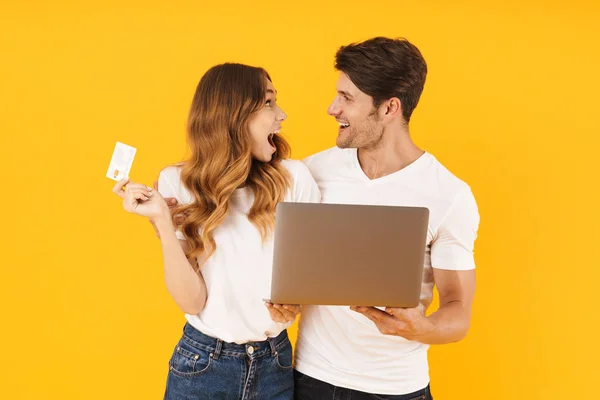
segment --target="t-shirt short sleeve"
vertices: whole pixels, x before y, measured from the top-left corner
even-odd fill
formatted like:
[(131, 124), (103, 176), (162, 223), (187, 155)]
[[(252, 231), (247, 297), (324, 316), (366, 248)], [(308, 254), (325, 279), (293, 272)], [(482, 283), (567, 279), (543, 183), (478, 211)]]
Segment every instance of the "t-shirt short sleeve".
[(431, 263), (433, 268), (451, 270), (470, 270), (475, 268), (474, 253), (474, 245), (477, 235), (480, 219), (477, 203), (470, 188), (465, 187), (456, 197), (445, 217), (441, 223), (431, 244)]
[(306, 165), (300, 161), (296, 161), (294, 164), (294, 177), (293, 200), (294, 202), (315, 203), (321, 203), (321, 193), (315, 180)]

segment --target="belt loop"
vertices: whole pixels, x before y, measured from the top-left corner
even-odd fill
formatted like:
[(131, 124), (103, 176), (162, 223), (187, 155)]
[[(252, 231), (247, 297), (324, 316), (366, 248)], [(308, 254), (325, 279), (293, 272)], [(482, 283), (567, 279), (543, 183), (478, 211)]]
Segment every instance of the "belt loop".
[(217, 359), (219, 358), (222, 347), (222, 340), (218, 339), (217, 340), (216, 347), (214, 353), (212, 354), (212, 358), (216, 360)]
[(273, 357), (277, 355), (277, 351), (275, 346), (273, 338), (267, 338), (267, 340), (270, 346), (271, 350), (271, 354)]

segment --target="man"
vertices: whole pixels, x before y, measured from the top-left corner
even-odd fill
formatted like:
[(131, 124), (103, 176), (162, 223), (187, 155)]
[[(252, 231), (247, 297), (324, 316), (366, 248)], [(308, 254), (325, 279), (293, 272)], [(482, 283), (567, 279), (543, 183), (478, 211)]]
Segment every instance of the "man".
[[(379, 204), (398, 206), (424, 206), (430, 209), (430, 216), (420, 306), (413, 309), (359, 307), (307, 306), (303, 308), (296, 351), (295, 370), (297, 399), (431, 399), (427, 353), (429, 345), (455, 342), (464, 338), (470, 325), (471, 305), (475, 289), (475, 278), (473, 250), (479, 223), (478, 208), (470, 188), (439, 163), (434, 156), (418, 148), (411, 139), (408, 124), (423, 90), (427, 71), (426, 63), (418, 49), (407, 41), (379, 37), (340, 48), (336, 55), (335, 66), (338, 71), (337, 94), (327, 112), (340, 123), (337, 146), (309, 157), (305, 161), (318, 184), (324, 203)], [(425, 312), (431, 301), (434, 284), (439, 292), (440, 308), (427, 317)]]

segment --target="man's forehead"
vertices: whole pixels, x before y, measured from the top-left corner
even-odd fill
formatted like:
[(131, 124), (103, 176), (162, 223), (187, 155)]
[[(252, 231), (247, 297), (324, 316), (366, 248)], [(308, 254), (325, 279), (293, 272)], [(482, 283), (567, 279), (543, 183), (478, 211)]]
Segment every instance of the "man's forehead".
[(340, 73), (337, 84), (337, 91), (341, 93), (355, 97), (360, 95), (363, 93), (358, 88), (350, 79), (345, 73), (341, 72)]

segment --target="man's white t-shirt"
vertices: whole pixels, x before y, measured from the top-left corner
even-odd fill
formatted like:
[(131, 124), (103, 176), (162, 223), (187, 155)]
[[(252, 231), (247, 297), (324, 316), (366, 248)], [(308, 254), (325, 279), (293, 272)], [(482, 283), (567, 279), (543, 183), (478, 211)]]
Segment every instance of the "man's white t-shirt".
[[(263, 243), (260, 233), (247, 217), (254, 201), (254, 195), (250, 188), (242, 188), (235, 191), (231, 199), (227, 217), (223, 223), (213, 231), (216, 246), (216, 250), (200, 269), (207, 287), (208, 298), (204, 309), (197, 315), (186, 314), (187, 321), (198, 330), (209, 336), (240, 344), (252, 341), (262, 341), (270, 337), (275, 337), (292, 323), (284, 324), (275, 322), (271, 319), (263, 300), (270, 292), (273, 256), (273, 234)], [(320, 194), (317, 186), (304, 163), (297, 160), (283, 160), (282, 165), (289, 170), (292, 180), (292, 185), (285, 197), (285, 202), (320, 202)], [(180, 176), (181, 168), (172, 166), (165, 169), (159, 174), (158, 189), (163, 197), (175, 197), (180, 204), (189, 204), (192, 200), (191, 195), (181, 182)], [(178, 239), (184, 240), (183, 234), (177, 231)]]
[[(479, 223), (478, 208), (469, 186), (451, 173), (432, 155), (426, 152), (410, 165), (392, 174), (372, 180), (365, 175), (358, 161), (356, 149), (342, 149), (335, 147), (308, 157), (305, 161), (319, 187), (323, 203), (334, 203), (403, 206), (424, 206), (430, 210), (420, 308), (424, 313), (432, 300), (434, 282), (432, 268), (452, 270), (467, 270), (475, 268), (473, 249)], [(427, 353), (428, 345), (380, 333), (373, 322), (363, 315), (341, 306), (308, 306), (303, 308), (296, 348), (295, 368), (300, 372), (333, 385), (371, 393), (386, 394), (406, 394), (425, 388), (429, 382)]]

